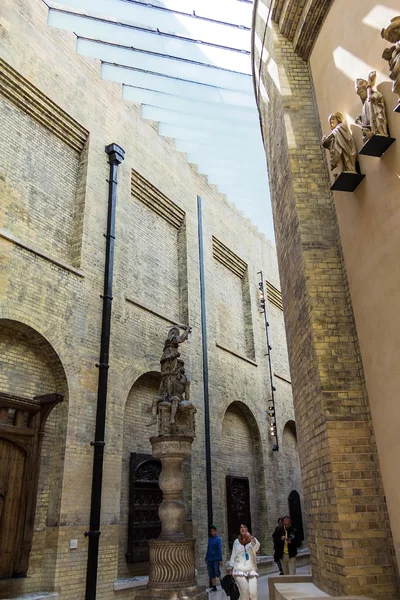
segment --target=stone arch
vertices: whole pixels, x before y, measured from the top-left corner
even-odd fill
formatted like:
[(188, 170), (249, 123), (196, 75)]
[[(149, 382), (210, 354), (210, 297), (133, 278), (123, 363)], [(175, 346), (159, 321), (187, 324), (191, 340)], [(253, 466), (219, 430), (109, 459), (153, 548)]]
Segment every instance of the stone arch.
[(129, 498), (129, 481), (130, 459), (131, 452), (146, 455), (151, 455), (151, 444), (149, 440), (150, 436), (157, 434), (157, 426), (146, 427), (150, 420), (150, 414), (146, 411), (151, 405), (153, 399), (158, 393), (161, 376), (159, 372), (149, 371), (139, 376), (130, 389), (125, 405), (123, 424), (122, 458), (120, 510), (119, 545), (118, 568), (118, 577), (122, 578), (147, 573), (147, 565), (142, 563), (128, 564), (126, 558), (128, 538)]
[(214, 510), (215, 514), (214, 520), (218, 522), (223, 539), (225, 551), (228, 552), (228, 503), (232, 497), (229, 492), (229, 485), (234, 485), (232, 478), (244, 479), (248, 479), (250, 498), (250, 509), (252, 533), (263, 543), (265, 542), (266, 514), (266, 501), (264, 469), (260, 433), (258, 425), (253, 413), (247, 405), (239, 401), (234, 401), (227, 408), (223, 417), (218, 461), (214, 463), (217, 467), (214, 471), (214, 489), (218, 489), (218, 496), (223, 499), (220, 503), (215, 502)]
[[(29, 554), (43, 555), (46, 547), (46, 537), (44, 533), (47, 527), (54, 527), (58, 525), (60, 512), (68, 413), (68, 385), (64, 368), (58, 355), (48, 340), (31, 326), (16, 320), (3, 318), (0, 322), (0, 354), (1, 358), (0, 387), (4, 405), (21, 402), (34, 403), (34, 398), (50, 394), (61, 394), (64, 400), (52, 409), (45, 423), (38, 462), (38, 474), (34, 477), (37, 482), (37, 495), (30, 500), (21, 504), (21, 511), (27, 510), (30, 502), (35, 507), (31, 551), (29, 542), (21, 552), (28, 556), (23, 561), (23, 571), (27, 567)], [(40, 576), (41, 561), (35, 561), (29, 569), (29, 577)], [(13, 410), (4, 408), (3, 412), (9, 410), (8, 419), (12, 418)], [(6, 452), (2, 468), (7, 468)], [(29, 486), (31, 491), (36, 487), (30, 481)], [(3, 480), (3, 485), (9, 488), (9, 483)], [(30, 468), (31, 473), (24, 473), (24, 477), (33, 475)], [(25, 419), (24, 426), (30, 422)]]

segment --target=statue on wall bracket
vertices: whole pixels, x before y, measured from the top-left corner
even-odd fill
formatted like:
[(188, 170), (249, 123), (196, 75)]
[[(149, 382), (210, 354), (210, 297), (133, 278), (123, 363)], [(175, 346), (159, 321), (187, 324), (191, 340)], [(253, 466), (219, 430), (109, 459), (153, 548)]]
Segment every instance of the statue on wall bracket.
[(357, 149), (351, 132), (344, 119), (343, 115), (339, 112), (335, 112), (330, 115), (328, 120), (331, 128), (331, 134), (322, 137), (322, 147), (329, 149), (330, 165), (332, 174), (335, 180), (330, 190), (343, 191), (353, 192), (365, 176), (360, 174), (357, 170)]
[(396, 139), (389, 136), (386, 112), (383, 96), (380, 92), (374, 89), (376, 82), (376, 72), (372, 71), (368, 76), (368, 80), (361, 78), (356, 79), (355, 84), (355, 89), (362, 102), (362, 113), (356, 118), (355, 123), (361, 127), (364, 145), (358, 154), (380, 157)]
[(398, 97), (398, 103), (393, 112), (400, 112), (400, 16), (397, 16), (392, 19), (387, 27), (381, 30), (381, 37), (393, 45), (385, 49), (382, 56), (389, 64), (389, 77), (393, 82), (392, 90)]

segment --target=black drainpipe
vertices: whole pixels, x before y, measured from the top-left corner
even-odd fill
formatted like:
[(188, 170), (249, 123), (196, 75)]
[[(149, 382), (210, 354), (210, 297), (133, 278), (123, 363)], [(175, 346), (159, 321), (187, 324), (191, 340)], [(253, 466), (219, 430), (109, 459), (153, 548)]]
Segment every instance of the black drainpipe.
[(100, 362), (96, 366), (99, 370), (97, 403), (95, 439), (91, 444), (94, 448), (90, 519), (90, 530), (84, 534), (89, 538), (88, 545), (88, 551), (85, 600), (96, 600), (96, 594), (100, 529), (101, 501), (105, 436), (106, 407), (108, 379), (112, 294), (115, 232), (115, 218), (117, 191), (117, 176), (118, 166), (124, 159), (125, 151), (115, 143), (105, 147), (105, 151), (109, 157), (110, 170), (109, 181), (108, 208), (105, 263), (102, 322), (101, 337)]
[(201, 319), (202, 341), (203, 377), (204, 403), (205, 427), (206, 474), (207, 502), (208, 528), (213, 524), (213, 510), (212, 487), (211, 454), (210, 433), (209, 387), (208, 380), (208, 361), (207, 340), (206, 317), (205, 287), (204, 266), (203, 240), (202, 219), (202, 206), (200, 196), (197, 196), (198, 220), (199, 264), (200, 274)]

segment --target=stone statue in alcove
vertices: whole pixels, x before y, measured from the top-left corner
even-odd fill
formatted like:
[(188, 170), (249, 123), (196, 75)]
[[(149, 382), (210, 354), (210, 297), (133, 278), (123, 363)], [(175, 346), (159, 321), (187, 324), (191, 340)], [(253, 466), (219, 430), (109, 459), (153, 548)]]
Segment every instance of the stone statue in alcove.
[(381, 30), (381, 37), (391, 43), (393, 45), (383, 51), (382, 57), (389, 63), (389, 77), (393, 82), (392, 91), (398, 95), (398, 104), (395, 110), (396, 112), (400, 112), (400, 16), (397, 16), (392, 19), (387, 27)]
[(388, 137), (388, 129), (386, 111), (383, 96), (379, 91), (373, 89), (376, 82), (376, 71), (369, 73), (368, 80), (360, 78), (356, 79), (355, 84), (355, 89), (362, 102), (362, 113), (356, 118), (355, 123), (362, 128), (363, 141), (366, 142), (374, 135), (379, 135)]
[(323, 147), (329, 149), (330, 161), (330, 167), (335, 180), (342, 172), (357, 173), (356, 168), (357, 152), (354, 140), (350, 130), (345, 122), (343, 115), (339, 112), (334, 112), (329, 117), (329, 123), (331, 128), (331, 132), (328, 136), (323, 135), (322, 142)]

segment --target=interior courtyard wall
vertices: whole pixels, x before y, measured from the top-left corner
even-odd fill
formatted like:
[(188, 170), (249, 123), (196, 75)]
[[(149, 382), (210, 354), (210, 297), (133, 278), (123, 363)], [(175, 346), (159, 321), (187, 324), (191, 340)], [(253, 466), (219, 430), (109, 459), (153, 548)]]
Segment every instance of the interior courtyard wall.
[[(192, 380), (191, 397), (197, 408), (197, 432), (192, 455), (192, 527), (197, 543), (197, 563), (202, 581), (206, 581), (203, 559), (207, 543), (206, 521), (204, 425), (196, 195), (202, 196), (204, 229), (214, 506), (217, 514), (226, 503), (225, 491), (219, 489), (219, 439), (223, 417), (229, 404), (237, 400), (250, 408), (258, 427), (263, 460), (260, 478), (255, 483), (265, 513), (259, 517), (260, 530), (253, 533), (263, 541), (262, 552), (271, 552), (270, 534), (275, 524), (277, 495), (274, 485), (281, 467), (267, 432), (266, 404), (270, 397), (269, 374), (265, 353), (265, 329), (258, 302), (258, 270), (279, 289), (275, 249), (224, 198), (173, 147), (170, 140), (158, 136), (155, 124), (141, 120), (139, 106), (122, 101), (120, 85), (100, 80), (100, 62), (75, 55), (75, 35), (47, 27), (47, 6), (40, 0), (24, 0), (18, 5), (8, 0), (2, 5), (0, 56), (11, 68), (18, 89), (38, 97), (43, 110), (49, 110), (55, 122), (66, 122), (79, 140), (78, 148), (67, 134), (55, 132), (34, 119), (28, 126), (34, 129), (38, 151), (29, 154), (29, 174), (42, 178), (36, 185), (41, 218), (47, 223), (47, 235), (27, 233), (26, 224), (29, 220), (29, 194), (21, 181), (14, 187), (12, 170), (6, 150), (0, 180), (7, 202), (25, 218), (14, 219), (12, 232), (3, 220), (0, 235), (1, 264), (0, 317), (19, 320), (42, 334), (56, 350), (68, 379), (69, 399), (68, 427), (63, 471), (56, 481), (63, 491), (59, 504), (59, 519), (49, 518), (44, 535), (44, 560), (37, 576), (19, 580), (0, 581), (0, 597), (41, 590), (62, 592), (62, 600), (74, 600), (84, 592), (88, 540), (84, 536), (89, 520), (93, 451), (90, 445), (94, 434), (100, 341), (104, 259), (104, 233), (106, 229), (109, 166), (103, 147), (112, 141), (121, 144), (127, 155), (119, 170), (113, 303), (99, 568), (98, 599), (114, 598), (113, 585), (119, 574), (121, 476), (125, 406), (133, 385), (143, 373), (158, 371), (161, 352), (169, 325), (178, 320), (188, 321), (194, 330), (181, 352)], [(245, 350), (254, 345), (252, 358), (219, 345), (216, 304), (224, 278), (213, 254), (213, 235), (244, 262), (247, 270), (241, 284), (243, 301), (236, 316), (245, 328)], [(69, 157), (72, 146), (77, 184), (75, 194), (64, 195), (63, 201), (82, 212), (71, 223), (74, 238), (71, 251), (55, 252), (57, 233), (63, 226), (63, 213), (56, 210), (54, 202), (44, 202), (47, 172), (51, 182), (64, 176), (57, 157), (59, 147)], [(138, 172), (185, 213), (179, 231), (132, 198), (132, 169)], [(277, 411), (293, 416), (291, 395), (287, 392), (277, 399)], [(153, 256), (136, 250), (153, 227)], [(21, 99), (18, 115), (21, 131), (26, 131), (26, 110)], [(170, 251), (165, 257), (156, 236), (167, 236)], [(24, 162), (24, 146), (18, 145), (18, 165)], [(132, 591), (118, 592), (119, 597), (132, 597)], [(77, 539), (79, 547), (70, 550), (70, 540)], [(50, 155), (41, 152), (48, 144)]]
[[(320, 129), (308, 63), (296, 54), (292, 43), (281, 34), (277, 25), (266, 20), (269, 15), (269, 2), (259, 2), (255, 20), (254, 43), (255, 88), (258, 98), (267, 158), (282, 288), (305, 503), (313, 578), (319, 587), (334, 594), (370, 594), (377, 598), (396, 598), (398, 588), (391, 535), (369, 409), (340, 243), (338, 237), (336, 217), (329, 188), (326, 161), (320, 145)], [(365, 521), (364, 512), (376, 515), (371, 520)]]
[(388, 77), (388, 63), (382, 57), (382, 52), (390, 44), (381, 38), (380, 31), (399, 10), (398, 1), (388, 0), (379, 6), (374, 0), (360, 0), (352, 2), (351, 11), (347, 11), (345, 0), (335, 0), (321, 30), (310, 58), (310, 62), (322, 132), (328, 134), (327, 116), (336, 110), (342, 112), (346, 117), (359, 150), (362, 146), (361, 131), (353, 122), (361, 111), (361, 102), (354, 89), (355, 78), (367, 78), (371, 71), (377, 71), (377, 88), (383, 95), (386, 106), (390, 134), (397, 140), (380, 159), (367, 156), (359, 156), (360, 167), (366, 178), (353, 194), (334, 192), (334, 198), (340, 234), (370, 402), (385, 492), (398, 562), (400, 565), (400, 522), (398, 516), (398, 508), (400, 501), (400, 482), (397, 476), (400, 447), (398, 432), (400, 413), (397, 398), (400, 381), (397, 359), (400, 337), (398, 305), (399, 291), (399, 263), (400, 239), (398, 235), (400, 216), (399, 198), (400, 132), (400, 116), (393, 112), (398, 97), (391, 91), (392, 83)]

